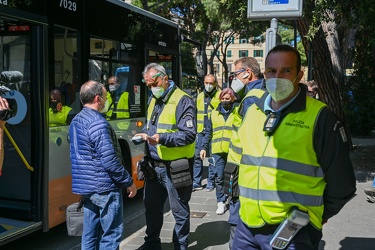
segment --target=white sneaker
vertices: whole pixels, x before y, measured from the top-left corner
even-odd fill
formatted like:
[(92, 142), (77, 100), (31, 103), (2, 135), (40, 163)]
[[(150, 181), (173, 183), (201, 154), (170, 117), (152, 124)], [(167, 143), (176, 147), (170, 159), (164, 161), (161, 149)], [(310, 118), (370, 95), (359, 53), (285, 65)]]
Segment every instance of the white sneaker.
[(218, 207), (216, 211), (217, 216), (218, 215), (221, 215), (225, 213), (225, 210), (226, 206), (224, 202), (218, 202), (217, 207)]

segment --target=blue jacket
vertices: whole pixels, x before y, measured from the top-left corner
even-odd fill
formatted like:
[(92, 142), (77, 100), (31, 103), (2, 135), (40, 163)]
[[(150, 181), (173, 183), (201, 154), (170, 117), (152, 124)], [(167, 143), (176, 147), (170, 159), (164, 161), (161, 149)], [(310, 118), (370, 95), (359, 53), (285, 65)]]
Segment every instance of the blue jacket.
[(102, 193), (115, 190), (122, 187), (130, 187), (133, 183), (131, 176), (121, 163), (121, 151), (114, 131), (110, 125), (100, 112), (90, 108), (84, 107), (75, 117), (72, 121), (69, 128), (70, 144), (70, 155), (72, 167), (72, 191), (77, 194), (84, 195), (98, 193)]

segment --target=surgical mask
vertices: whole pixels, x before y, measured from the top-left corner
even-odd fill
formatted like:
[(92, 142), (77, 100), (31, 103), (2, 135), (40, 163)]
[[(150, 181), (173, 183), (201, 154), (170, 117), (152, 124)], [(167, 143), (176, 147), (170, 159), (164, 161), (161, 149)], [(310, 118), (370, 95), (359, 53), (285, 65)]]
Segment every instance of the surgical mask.
[(242, 81), (236, 78), (234, 78), (231, 84), (231, 87), (235, 93), (237, 93), (243, 89), (245, 85), (244, 84)]
[(117, 90), (120, 85), (109, 85), (109, 91), (112, 92), (116, 90)]
[(160, 98), (163, 94), (164, 92), (164, 88), (160, 86), (159, 87), (155, 87), (151, 88), (152, 93), (156, 99)]
[(293, 82), (288, 79), (282, 78), (269, 78), (271, 79), (266, 79), (266, 87), (273, 100), (277, 102), (285, 99), (293, 92), (294, 88)]
[(106, 100), (103, 108), (100, 112), (103, 113), (107, 113), (109, 109), (110, 104), (108, 100)]
[(210, 84), (205, 84), (205, 89), (207, 92), (211, 92), (214, 88), (214, 86)]

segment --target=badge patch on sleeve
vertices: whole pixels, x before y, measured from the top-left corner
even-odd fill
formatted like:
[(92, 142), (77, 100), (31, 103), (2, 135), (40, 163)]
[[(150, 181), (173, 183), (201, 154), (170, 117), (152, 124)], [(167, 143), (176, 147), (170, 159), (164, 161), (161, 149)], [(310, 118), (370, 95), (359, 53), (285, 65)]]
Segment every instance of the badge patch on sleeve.
[(193, 121), (191, 120), (187, 120), (186, 122), (186, 126), (189, 128), (193, 127)]

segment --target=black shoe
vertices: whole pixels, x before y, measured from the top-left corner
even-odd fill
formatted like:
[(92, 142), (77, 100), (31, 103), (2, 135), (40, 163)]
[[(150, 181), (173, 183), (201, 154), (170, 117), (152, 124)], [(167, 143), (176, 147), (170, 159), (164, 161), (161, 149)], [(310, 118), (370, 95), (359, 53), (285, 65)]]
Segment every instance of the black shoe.
[(145, 243), (138, 248), (135, 250), (145, 250), (149, 249), (146, 247), (146, 243)]
[(161, 245), (159, 246), (151, 246), (145, 242), (145, 243), (135, 250), (159, 250), (159, 249), (161, 250)]

